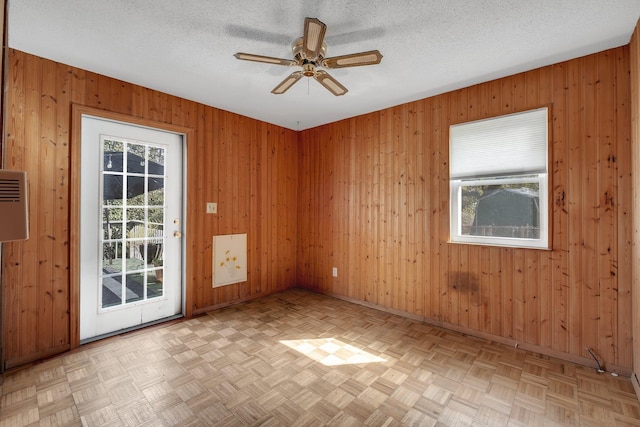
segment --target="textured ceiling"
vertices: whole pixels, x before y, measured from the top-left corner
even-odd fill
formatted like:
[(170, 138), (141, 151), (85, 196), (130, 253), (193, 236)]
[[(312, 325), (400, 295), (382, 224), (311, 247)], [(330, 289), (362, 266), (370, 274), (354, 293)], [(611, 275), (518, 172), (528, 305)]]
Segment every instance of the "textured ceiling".
[[(8, 0), (8, 43), (12, 48), (296, 130), (301, 130), (568, 59), (627, 44), (640, 15), (640, 0), (341, 0), (321, 1), (277, 0)], [(335, 97), (312, 79), (304, 78), (283, 95), (273, 95), (269, 91), (294, 70), (287, 67), (235, 60), (233, 54), (239, 51), (283, 58), (291, 58), (290, 43), (302, 34), (304, 17), (316, 17), (327, 25), (328, 57), (376, 49), (384, 56), (380, 65), (328, 71), (350, 90), (345, 96)]]

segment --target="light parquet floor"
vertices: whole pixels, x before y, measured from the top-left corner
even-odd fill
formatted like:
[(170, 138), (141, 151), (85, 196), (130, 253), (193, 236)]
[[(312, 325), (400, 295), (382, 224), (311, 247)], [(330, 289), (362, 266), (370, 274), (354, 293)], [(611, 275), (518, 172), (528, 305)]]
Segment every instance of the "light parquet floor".
[(84, 425), (89, 426), (247, 426), (251, 425), (282, 426), (361, 425), (374, 426), (414, 425), (425, 426), (607, 426), (640, 425), (640, 406), (629, 379), (596, 373), (593, 369), (456, 333), (332, 298), (300, 290), (291, 290), (185, 321), (155, 327), (93, 343), (25, 369), (6, 373), (0, 381), (0, 426)]

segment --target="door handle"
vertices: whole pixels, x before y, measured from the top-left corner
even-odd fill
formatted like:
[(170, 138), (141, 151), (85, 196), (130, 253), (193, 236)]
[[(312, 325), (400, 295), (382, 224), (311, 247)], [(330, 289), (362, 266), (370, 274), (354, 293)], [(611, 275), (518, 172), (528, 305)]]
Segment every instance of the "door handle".
[(174, 231), (173, 235), (175, 238), (179, 238), (182, 237), (182, 233), (179, 231)]

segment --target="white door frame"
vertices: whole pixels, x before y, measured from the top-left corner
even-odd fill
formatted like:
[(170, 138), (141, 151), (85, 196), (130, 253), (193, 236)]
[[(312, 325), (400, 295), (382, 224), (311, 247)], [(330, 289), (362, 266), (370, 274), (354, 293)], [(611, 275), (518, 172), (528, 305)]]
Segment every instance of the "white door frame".
[(80, 344), (80, 216), (81, 196), (80, 192), (82, 116), (92, 116), (99, 119), (108, 120), (181, 134), (183, 138), (182, 192), (183, 196), (182, 217), (182, 278), (182, 316), (191, 317), (192, 295), (190, 284), (187, 280), (189, 276), (189, 264), (187, 260), (188, 237), (187, 180), (188, 172), (187, 167), (188, 145), (195, 137), (195, 132), (192, 128), (160, 122), (148, 119), (143, 119), (124, 114), (111, 112), (91, 107), (72, 104), (72, 130), (70, 155), (71, 159), (71, 200), (70, 259), (70, 334), (71, 348), (77, 348)]

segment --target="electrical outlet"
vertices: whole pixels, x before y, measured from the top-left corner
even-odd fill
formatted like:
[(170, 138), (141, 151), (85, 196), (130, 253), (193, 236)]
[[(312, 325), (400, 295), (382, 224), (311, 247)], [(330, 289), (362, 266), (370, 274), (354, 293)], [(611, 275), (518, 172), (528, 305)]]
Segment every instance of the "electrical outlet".
[(332, 272), (333, 277), (337, 277), (338, 275), (338, 271), (337, 267), (333, 267)]
[(207, 202), (206, 207), (206, 213), (209, 214), (216, 214), (217, 212), (217, 203), (213, 202)]

